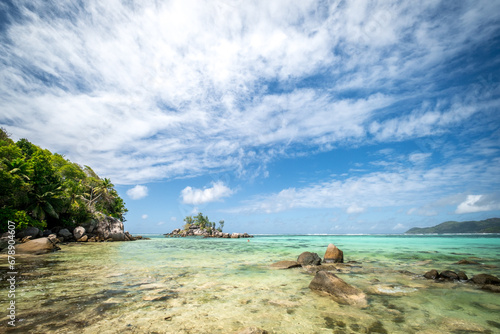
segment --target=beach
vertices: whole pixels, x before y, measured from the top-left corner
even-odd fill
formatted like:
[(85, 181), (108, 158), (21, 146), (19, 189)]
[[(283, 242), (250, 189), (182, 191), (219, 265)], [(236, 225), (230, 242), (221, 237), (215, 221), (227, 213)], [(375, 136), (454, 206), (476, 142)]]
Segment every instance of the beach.
[[(251, 239), (167, 238), (160, 235), (148, 235), (151, 239), (131, 242), (75, 243), (63, 245), (61, 251), (41, 256), (17, 257), (16, 325), (11, 332), (27, 333), (236, 333), (250, 327), (257, 327), (272, 333), (415, 333), (460, 332), (496, 333), (500, 331), (500, 295), (466, 282), (440, 282), (423, 278), (423, 274), (431, 269), (463, 271), (470, 277), (482, 273), (500, 276), (500, 235), (429, 235), (257, 235)], [(316, 252), (321, 258), (330, 242), (343, 250), (346, 263), (337, 265), (336, 275), (351, 285), (360, 289), (367, 295), (368, 307), (364, 308), (339, 304), (327, 296), (316, 293), (308, 287), (314, 276), (303, 268), (272, 270), (269, 265), (280, 260), (295, 260), (303, 251)], [(469, 265), (455, 264), (464, 258), (478, 263)], [(4, 292), (0, 297), (3, 306), (9, 300)], [(2, 279), (2, 291), (6, 291), (7, 282)], [(0, 327), (6, 330), (7, 324), (5, 320)], [(6, 269), (6, 257), (1, 266)]]

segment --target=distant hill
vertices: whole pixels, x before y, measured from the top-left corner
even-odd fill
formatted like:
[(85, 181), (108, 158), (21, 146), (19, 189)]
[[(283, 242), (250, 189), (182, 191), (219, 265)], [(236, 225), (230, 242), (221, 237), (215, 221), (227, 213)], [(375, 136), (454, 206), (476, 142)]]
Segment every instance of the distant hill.
[(486, 220), (478, 221), (470, 221), (462, 222), (450, 221), (442, 223), (433, 227), (422, 228), (414, 227), (404, 233), (408, 234), (427, 234), (460, 233), (500, 233), (500, 218), (491, 218)]

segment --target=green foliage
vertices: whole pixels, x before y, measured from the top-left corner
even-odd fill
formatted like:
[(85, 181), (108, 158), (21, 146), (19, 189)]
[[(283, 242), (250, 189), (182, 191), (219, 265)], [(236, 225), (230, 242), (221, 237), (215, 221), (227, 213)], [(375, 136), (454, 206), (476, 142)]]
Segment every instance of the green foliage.
[(46, 228), (46, 221), (41, 221), (34, 219), (27, 214), (26, 211), (15, 210), (10, 208), (2, 208), (0, 211), (0, 229), (5, 232), (8, 228), (8, 221), (16, 222), (16, 230), (20, 230), (24, 229), (29, 226), (36, 227), (42, 229)]
[(124, 221), (124, 216), (127, 211), (124, 201), (119, 196), (110, 180), (106, 178), (102, 179), (88, 166), (82, 167), (65, 159), (62, 155), (54, 154), (35, 145), (24, 139), (14, 143), (4, 129), (0, 129), (0, 211), (1, 215), (0, 232), (7, 231), (7, 223), (9, 219), (17, 223), (17, 228), (23, 228), (29, 225), (44, 228), (58, 225), (70, 226), (82, 223), (100, 213), (112, 216)]
[[(186, 223), (183, 228), (187, 231), (192, 224), (196, 225), (198, 228), (209, 231), (211, 230), (215, 230), (216, 224), (215, 222), (210, 222), (208, 216), (204, 216), (201, 212), (197, 214), (199, 215), (193, 216), (187, 216), (183, 219)], [(222, 220), (220, 221), (219, 222), (219, 228), (216, 229), (221, 232), (222, 232), (223, 227), (224, 225), (224, 221)]]

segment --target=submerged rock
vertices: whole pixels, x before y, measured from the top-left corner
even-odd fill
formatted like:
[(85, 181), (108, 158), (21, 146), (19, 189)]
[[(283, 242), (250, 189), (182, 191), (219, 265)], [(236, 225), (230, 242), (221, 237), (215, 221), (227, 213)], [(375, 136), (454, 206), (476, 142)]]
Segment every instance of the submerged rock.
[(280, 262), (272, 263), (270, 267), (274, 269), (288, 269), (292, 268), (301, 267), (301, 266), (302, 265), (295, 261), (278, 261)]
[(424, 277), (427, 279), (438, 279), (440, 277), (438, 271), (434, 269), (433, 269), (429, 271), (424, 274)]
[(302, 252), (299, 256), (297, 260), (298, 263), (303, 266), (312, 265), (320, 265), (321, 263), (321, 259), (317, 253), (306, 252)]
[(325, 253), (323, 262), (328, 263), (344, 263), (343, 252), (339, 249), (333, 244), (329, 244)]
[(352, 305), (364, 308), (368, 306), (366, 295), (359, 289), (350, 285), (332, 273), (323, 271), (318, 271), (308, 287), (313, 290), (324, 292), (331, 296), (334, 300), (341, 304), (345, 304)]
[(483, 285), (487, 284), (492, 285), (500, 285), (500, 280), (499, 278), (492, 275), (486, 274), (479, 274), (472, 277), (471, 281), (476, 284)]
[(459, 278), (459, 276), (455, 272), (447, 270), (440, 273), (440, 277), (446, 280), (458, 280)]
[(33, 254), (37, 255), (42, 254), (53, 252), (61, 249), (57, 245), (48, 238), (38, 238), (40, 239), (31, 240), (25, 243), (16, 245), (16, 254)]
[(455, 264), (462, 265), (477, 265), (481, 264), (479, 262), (465, 259), (463, 259), (459, 261)]

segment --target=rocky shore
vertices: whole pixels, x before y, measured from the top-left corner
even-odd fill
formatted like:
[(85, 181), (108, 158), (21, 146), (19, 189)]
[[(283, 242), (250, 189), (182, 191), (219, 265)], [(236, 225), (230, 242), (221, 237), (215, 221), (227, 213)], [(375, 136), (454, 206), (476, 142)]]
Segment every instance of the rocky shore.
[[(123, 222), (113, 217), (103, 215), (99, 215), (96, 219), (92, 219), (87, 223), (72, 228), (66, 227), (55, 227), (49, 230), (41, 230), (35, 227), (29, 227), (15, 234), (16, 246), (16, 254), (42, 254), (60, 250), (59, 244), (65, 242), (97, 242), (120, 241), (132, 241), (142, 239), (147, 239), (140, 236), (132, 236), (128, 231), (124, 231), (124, 227)], [(9, 232), (5, 232), (0, 239), (0, 252), (8, 247), (8, 239)]]
[(253, 236), (246, 233), (223, 233), (223, 232), (213, 228), (202, 228), (198, 225), (194, 224), (190, 224), (189, 228), (183, 230), (181, 229), (175, 229), (170, 233), (163, 234), (167, 237), (183, 237), (196, 236), (200, 236), (208, 238), (253, 238)]

